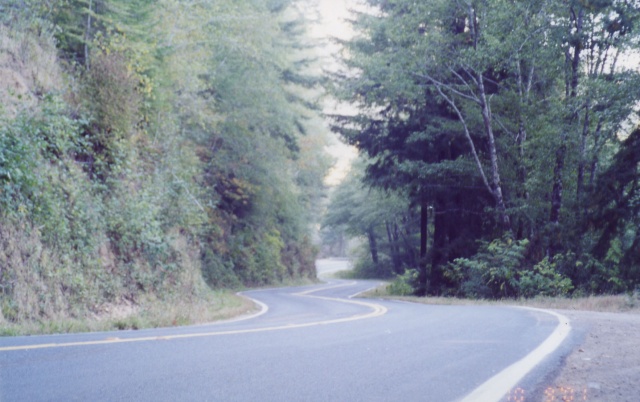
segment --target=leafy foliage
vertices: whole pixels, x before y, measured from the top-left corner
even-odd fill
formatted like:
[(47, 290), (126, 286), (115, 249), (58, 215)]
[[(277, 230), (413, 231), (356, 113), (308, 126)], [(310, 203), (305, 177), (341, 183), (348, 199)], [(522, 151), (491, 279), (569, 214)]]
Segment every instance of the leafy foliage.
[(573, 288), (571, 280), (557, 272), (555, 265), (550, 263), (546, 259), (529, 269), (524, 266), (526, 249), (529, 244), (527, 240), (514, 241), (509, 237), (502, 239), (496, 239), (489, 243), (482, 244), (477, 254), (471, 259), (462, 258), (454, 260), (445, 275), (456, 284), (461, 296), (477, 298), (499, 298), (532, 297), (537, 295), (554, 296), (566, 296)]
[[(19, 65), (5, 60), (0, 47), (0, 71), (7, 71), (25, 93), (8, 103), (0, 124), (0, 296), (1, 320), (17, 321), (90, 314), (109, 304), (157, 298), (190, 300), (206, 287), (258, 285), (315, 277), (315, 248), (310, 240), (322, 195), (324, 173), (329, 163), (322, 150), (326, 142), (315, 105), (318, 79), (294, 70), (310, 62), (304, 46), (303, 18), (288, 1), (223, 1), (198, 3), (169, 0), (62, 0), (46, 1), (4, 1), (0, 43), (10, 53), (24, 45), (39, 51), (25, 51)], [(48, 66), (27, 67), (46, 58)], [(53, 77), (47, 82), (44, 71)]]
[(518, 285), (520, 296), (525, 297), (532, 297), (540, 295), (545, 296), (566, 296), (573, 288), (571, 280), (558, 273), (554, 264), (549, 264), (548, 260), (546, 259), (534, 266), (533, 270), (522, 272)]
[(405, 296), (410, 295), (414, 293), (419, 274), (417, 270), (412, 269), (410, 270), (406, 270), (402, 275), (398, 275), (391, 284), (388, 285), (387, 288), (388, 293), (392, 295)]
[(345, 43), (344, 72), (336, 74), (334, 95), (357, 108), (355, 113), (332, 116), (334, 130), (366, 156), (364, 182), (392, 193), (421, 211), (420, 228), (420, 259), (395, 265), (420, 270), (420, 293), (463, 294), (476, 297), (510, 297), (552, 294), (617, 292), (636, 288), (638, 279), (637, 153), (638, 72), (621, 62), (629, 55), (638, 53), (640, 6), (637, 1), (463, 1), (435, 1), (427, 2), (370, 0), (352, 19), (357, 35)]
[(504, 239), (496, 239), (489, 243), (483, 243), (477, 254), (472, 259), (462, 258), (454, 260), (451, 264), (451, 272), (446, 274), (452, 281), (457, 282), (460, 290), (464, 296), (483, 298), (497, 297), (498, 298), (513, 297), (517, 295), (519, 282), (519, 273), (524, 257), (524, 253), (528, 240), (514, 241), (508, 237)]

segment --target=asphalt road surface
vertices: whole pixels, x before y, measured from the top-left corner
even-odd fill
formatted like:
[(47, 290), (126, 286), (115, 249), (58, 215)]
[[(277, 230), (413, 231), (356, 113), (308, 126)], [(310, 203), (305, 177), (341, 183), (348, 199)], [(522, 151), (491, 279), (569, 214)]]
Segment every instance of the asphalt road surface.
[[(252, 291), (245, 294), (263, 304), (262, 314), (245, 320), (189, 327), (103, 333), (0, 338), (0, 401), (392, 401), (460, 401), (497, 374), (527, 356), (557, 330), (559, 323), (556, 317), (540, 312), (504, 307), (435, 306), (349, 298), (353, 295), (375, 286), (376, 282), (331, 280), (319, 286)], [(558, 365), (562, 352), (555, 351), (512, 389), (513, 396), (532, 392), (544, 385), (544, 376)], [(497, 400), (509, 400), (502, 392)]]

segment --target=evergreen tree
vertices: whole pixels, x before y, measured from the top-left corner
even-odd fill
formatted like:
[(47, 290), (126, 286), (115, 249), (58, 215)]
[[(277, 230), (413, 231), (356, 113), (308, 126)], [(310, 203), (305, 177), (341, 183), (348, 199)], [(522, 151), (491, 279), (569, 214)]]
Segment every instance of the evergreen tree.
[[(575, 2), (475, 1), (418, 3), (407, 1), (368, 1), (369, 9), (358, 14), (354, 24), (361, 36), (345, 44), (348, 49), (344, 62), (351, 70), (339, 78), (337, 96), (358, 108), (358, 115), (334, 116), (335, 128), (348, 141), (369, 155), (366, 182), (410, 195), (413, 205), (434, 207), (432, 216), (424, 212), (422, 221), (433, 225), (432, 268), (429, 276), (422, 267), (422, 287), (435, 292), (449, 277), (447, 263), (457, 258), (474, 255), (478, 239), (502, 241), (505, 232), (509, 238), (527, 243), (522, 269), (531, 269), (545, 257), (554, 265), (554, 255), (561, 255), (556, 267), (580, 286), (590, 287), (590, 272), (576, 272), (569, 261), (576, 258), (590, 261), (590, 253), (596, 241), (600, 263), (617, 244), (599, 233), (584, 233), (585, 221), (595, 197), (599, 177), (615, 153), (629, 147), (620, 142), (638, 102), (637, 74), (620, 64), (621, 55), (637, 48), (638, 3), (634, 1)], [(615, 238), (625, 232), (624, 250), (631, 246), (634, 233), (617, 228)]]

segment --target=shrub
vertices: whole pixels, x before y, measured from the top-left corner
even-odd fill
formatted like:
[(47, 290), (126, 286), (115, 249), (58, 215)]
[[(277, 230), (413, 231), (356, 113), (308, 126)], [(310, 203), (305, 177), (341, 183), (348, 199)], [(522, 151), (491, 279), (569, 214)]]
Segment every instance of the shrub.
[(86, 96), (89, 101), (90, 109), (104, 137), (102, 140), (106, 146), (112, 140), (106, 137), (128, 136), (136, 126), (139, 118), (138, 114), (141, 98), (136, 89), (139, 82), (129, 67), (125, 55), (121, 52), (102, 51), (95, 54), (92, 60), (91, 68), (87, 73)]
[(363, 256), (357, 259), (353, 269), (353, 277), (363, 279), (386, 279), (391, 277), (390, 272), (387, 268), (390, 264), (389, 258), (379, 253), (379, 261), (377, 264), (373, 262), (369, 256)]
[(458, 258), (449, 264), (449, 269), (445, 271), (444, 275), (449, 281), (458, 286), (463, 296), (478, 298), (490, 298), (513, 297), (517, 296), (519, 292), (519, 273), (524, 257), (524, 253), (529, 242), (525, 239), (516, 241), (508, 237), (501, 239), (496, 239), (489, 243), (483, 242), (477, 254), (472, 258)]
[(317, 275), (315, 261), (318, 254), (318, 250), (311, 242), (308, 236), (304, 236), (301, 243), (291, 239), (286, 242), (286, 246), (282, 252), (282, 262), (287, 268), (289, 277), (293, 279), (302, 278), (314, 279)]
[[(524, 255), (528, 244), (527, 240), (514, 241), (508, 238), (497, 239), (489, 243), (483, 243), (478, 252), (473, 258), (468, 259), (464, 258), (456, 259), (445, 273), (445, 277), (451, 282), (459, 286), (459, 294), (466, 297), (479, 298), (532, 297), (539, 295), (548, 296), (564, 296), (570, 293), (574, 287), (572, 281), (558, 269), (557, 262), (550, 264), (546, 258), (530, 269), (524, 265)], [(560, 255), (555, 261), (564, 261), (564, 256)]]
[(11, 215), (24, 214), (28, 211), (27, 206), (31, 204), (37, 184), (37, 178), (34, 173), (39, 156), (36, 148), (32, 143), (32, 139), (21, 133), (22, 122), (11, 122), (11, 125), (0, 121), (0, 210), (4, 216)]
[(619, 264), (608, 258), (604, 261), (600, 261), (589, 254), (578, 255), (572, 252), (568, 252), (555, 256), (554, 260), (554, 264), (558, 272), (571, 279), (576, 286), (576, 291), (585, 294), (600, 294), (604, 293), (615, 294), (628, 290), (628, 285), (622, 278)]
[(137, 128), (140, 116), (141, 97), (137, 90), (139, 81), (129, 68), (127, 59), (122, 52), (103, 51), (96, 54), (93, 59), (91, 67), (86, 73), (83, 92), (86, 108), (91, 118), (89, 123), (85, 125), (85, 137), (88, 145), (82, 158), (88, 162), (89, 171), (96, 177), (104, 180), (122, 170), (131, 150), (129, 140)]
[(221, 288), (225, 287), (232, 288), (240, 287), (241, 283), (237, 275), (235, 274), (232, 262), (226, 261), (218, 254), (207, 247), (204, 249), (202, 257), (202, 270), (205, 281), (213, 288)]
[(566, 296), (574, 287), (570, 279), (557, 272), (555, 263), (550, 263), (546, 257), (544, 260), (535, 265), (533, 269), (521, 272), (518, 285), (519, 289), (519, 296), (530, 298), (536, 296)]
[(395, 279), (387, 286), (388, 293), (392, 295), (403, 296), (411, 295), (415, 293), (417, 283), (419, 274), (416, 269), (408, 269), (401, 275), (397, 275)]

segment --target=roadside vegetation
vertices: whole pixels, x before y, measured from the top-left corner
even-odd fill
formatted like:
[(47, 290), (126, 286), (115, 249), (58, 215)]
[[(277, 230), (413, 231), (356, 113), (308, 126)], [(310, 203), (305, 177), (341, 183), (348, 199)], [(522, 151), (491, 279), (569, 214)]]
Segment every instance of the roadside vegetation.
[[(538, 296), (526, 298), (490, 299), (478, 299), (436, 296), (413, 296), (412, 288), (401, 282), (394, 282), (384, 284), (377, 288), (361, 294), (358, 296), (368, 298), (376, 298), (405, 301), (433, 305), (484, 305), (517, 306), (547, 309), (585, 311), (640, 314), (640, 292), (617, 295), (594, 295), (582, 297), (565, 297)], [(411, 290), (411, 292), (405, 292), (405, 290)]]
[[(303, 11), (291, 0), (188, 2), (177, 0), (4, 0), (0, 6), (0, 333), (22, 333), (140, 327), (200, 322), (245, 311), (246, 306), (234, 296), (216, 290), (315, 280), (315, 248), (310, 240), (323, 190), (323, 178), (331, 162), (324, 152), (327, 133), (316, 105), (320, 80), (312, 68), (313, 48), (306, 38)], [(108, 311), (121, 311), (124, 318), (109, 318)]]
[[(356, 36), (343, 42), (343, 69), (322, 78), (313, 44), (305, 32), (313, 2), (301, 0), (222, 0), (203, 2), (172, 0), (6, 0), (0, 2), (0, 327), (12, 332), (72, 330), (113, 311), (131, 310), (126, 319), (117, 317), (104, 327), (129, 328), (208, 320), (229, 312), (235, 298), (217, 290), (316, 280), (314, 230), (321, 221), (324, 250), (343, 250), (346, 237), (359, 240), (355, 276), (391, 279), (393, 294), (500, 300), (544, 297), (577, 298), (606, 294), (633, 294), (640, 285), (640, 74), (636, 66), (640, 47), (640, 4), (638, 0), (464, 1), (363, 0), (351, 19)], [(345, 181), (334, 189), (328, 206), (323, 205), (325, 175), (331, 163), (324, 151), (327, 141), (326, 117), (343, 140), (359, 149), (360, 156)], [(328, 87), (340, 106), (334, 115), (320, 115), (321, 86)]]
[(391, 293), (493, 300), (549, 297), (578, 299), (601, 294), (632, 294), (640, 285), (640, 145), (639, 106), (640, 3), (634, 0), (570, 1), (389, 1), (367, 0), (352, 18), (355, 37), (344, 43), (343, 71), (334, 75), (334, 95), (355, 108), (355, 112), (332, 114), (333, 129), (361, 152), (349, 179), (335, 189), (322, 225), (326, 250), (345, 236), (358, 239), (354, 276), (395, 279), (390, 286)]
[(254, 303), (249, 300), (230, 291), (221, 290), (208, 292), (200, 297), (181, 297), (174, 300), (168, 297), (159, 298), (155, 295), (141, 298), (134, 303), (103, 304), (89, 315), (53, 319), (33, 320), (18, 322), (4, 323), (0, 329), (0, 336), (7, 336), (104, 331), (129, 330), (138, 330), (148, 328), (157, 328), (190, 325), (205, 324), (250, 314), (257, 311)]

